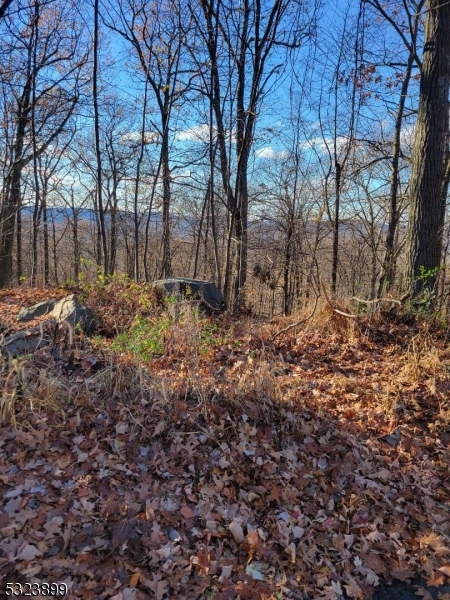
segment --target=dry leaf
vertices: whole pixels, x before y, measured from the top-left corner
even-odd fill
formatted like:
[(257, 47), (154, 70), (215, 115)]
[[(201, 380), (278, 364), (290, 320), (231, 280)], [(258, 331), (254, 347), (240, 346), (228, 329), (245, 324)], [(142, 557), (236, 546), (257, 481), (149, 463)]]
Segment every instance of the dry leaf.
[(415, 586), (415, 590), (417, 595), (425, 600), (433, 600), (433, 595), (432, 597), (431, 593), (421, 586)]
[(180, 510), (181, 515), (186, 519), (190, 519), (195, 517), (195, 515), (191, 508), (189, 506), (185, 505), (183, 505)]
[(244, 534), (242, 526), (240, 522), (238, 521), (232, 521), (228, 527), (233, 536), (233, 537), (238, 544), (242, 543), (244, 539)]
[(139, 536), (134, 528), (134, 519), (130, 519), (124, 518), (117, 522), (114, 526), (112, 536), (112, 548), (116, 549), (123, 545), (127, 541), (136, 539)]
[(444, 574), (448, 577), (450, 577), (450, 563), (445, 563), (447, 564), (441, 565), (438, 569), (438, 571)]
[(42, 554), (35, 546), (30, 544), (26, 544), (18, 555), (17, 554), (17, 559), (22, 560), (31, 561)]
[(129, 584), (130, 588), (135, 588), (141, 576), (141, 572), (140, 571), (134, 572), (130, 578)]

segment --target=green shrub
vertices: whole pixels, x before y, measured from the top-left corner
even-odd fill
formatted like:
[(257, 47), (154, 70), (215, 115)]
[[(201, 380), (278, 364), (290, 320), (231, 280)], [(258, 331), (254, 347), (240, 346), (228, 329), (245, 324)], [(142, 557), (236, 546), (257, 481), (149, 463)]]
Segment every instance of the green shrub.
[(125, 352), (130, 353), (137, 359), (145, 362), (149, 361), (156, 355), (160, 355), (164, 353), (164, 339), (171, 321), (166, 317), (153, 323), (147, 318), (140, 316), (139, 315), (129, 330), (119, 334), (112, 344), (111, 349), (117, 352)]

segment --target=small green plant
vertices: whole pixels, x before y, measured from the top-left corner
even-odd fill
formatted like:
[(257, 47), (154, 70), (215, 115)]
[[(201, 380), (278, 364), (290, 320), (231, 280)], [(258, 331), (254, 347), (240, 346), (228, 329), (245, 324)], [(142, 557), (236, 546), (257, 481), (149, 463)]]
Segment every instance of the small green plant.
[[(234, 336), (232, 330), (222, 330), (217, 323), (209, 321), (200, 321), (199, 324), (200, 328), (199, 337), (199, 349), (202, 355), (207, 355), (210, 350), (224, 345), (230, 343)], [(234, 347), (235, 341), (232, 341)], [(238, 346), (240, 346), (240, 342), (238, 342)]]
[(218, 325), (215, 323), (205, 323), (201, 329), (200, 338), (202, 345), (212, 346), (217, 344), (217, 340), (219, 329)]
[(359, 315), (364, 315), (368, 314), (369, 310), (368, 306), (367, 304), (362, 302), (358, 302), (356, 312)]
[(419, 269), (420, 274), (417, 278), (417, 282), (421, 282), (420, 286), (421, 290), (417, 297), (414, 300), (414, 309), (421, 314), (431, 313), (436, 298), (436, 293), (434, 286), (436, 278), (441, 269), (440, 266), (427, 270), (422, 264)]
[(137, 359), (145, 362), (151, 360), (154, 356), (163, 354), (164, 350), (164, 338), (170, 324), (170, 320), (166, 317), (156, 322), (152, 323), (149, 319), (139, 316), (129, 330), (119, 334), (115, 341), (111, 344), (111, 349), (117, 352), (125, 352), (130, 353)]

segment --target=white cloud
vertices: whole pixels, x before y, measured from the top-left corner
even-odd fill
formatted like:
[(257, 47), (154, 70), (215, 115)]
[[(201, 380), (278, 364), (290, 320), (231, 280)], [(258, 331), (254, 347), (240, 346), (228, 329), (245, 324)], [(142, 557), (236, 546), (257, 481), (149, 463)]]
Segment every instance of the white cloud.
[(265, 146), (255, 151), (255, 156), (258, 158), (264, 158), (269, 160), (273, 160), (279, 158), (285, 158), (287, 154), (285, 151), (279, 151), (275, 150), (270, 146)]
[(208, 124), (202, 124), (180, 131), (176, 133), (176, 139), (180, 141), (192, 141), (205, 142), (209, 141), (210, 129)]
[[(126, 133), (121, 136), (121, 143), (127, 143), (140, 144), (142, 135), (141, 132), (136, 131), (132, 131)], [(152, 131), (146, 131), (145, 134), (144, 140), (146, 144), (155, 143), (159, 140), (159, 133)]]
[[(330, 152), (334, 152), (334, 142), (333, 138), (326, 137), (325, 139), (322, 137), (315, 137), (304, 141), (302, 145), (305, 149), (310, 148), (316, 150), (316, 152), (323, 154)], [(336, 146), (338, 154), (346, 149), (348, 141), (348, 136), (338, 136), (336, 139)]]
[[(175, 137), (176, 141), (190, 141), (197, 142), (208, 143), (210, 138), (210, 128), (209, 124), (201, 124), (176, 132)], [(230, 138), (230, 130), (225, 130), (225, 136), (228, 142)], [(234, 131), (231, 135), (231, 140), (233, 144), (235, 141), (235, 134)], [(217, 131), (216, 127), (213, 127), (213, 137), (215, 137)]]

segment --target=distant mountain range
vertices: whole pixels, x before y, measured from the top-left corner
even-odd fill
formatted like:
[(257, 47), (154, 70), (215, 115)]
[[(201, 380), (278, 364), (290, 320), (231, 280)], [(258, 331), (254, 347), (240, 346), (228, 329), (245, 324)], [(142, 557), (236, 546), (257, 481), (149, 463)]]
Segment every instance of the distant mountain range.
[[(181, 234), (190, 231), (198, 225), (198, 221), (193, 217), (187, 217), (173, 213), (171, 216), (171, 226), (172, 230)], [(61, 224), (68, 220), (73, 220), (73, 210), (69, 207), (49, 207), (47, 210), (47, 216), (49, 221)], [(279, 231), (274, 222), (269, 219), (256, 219), (249, 222), (249, 230), (254, 230), (258, 228), (266, 231), (266, 233)], [(340, 226), (342, 234), (353, 232), (361, 228), (361, 224), (358, 220), (342, 219)], [(79, 220), (95, 223), (96, 217), (94, 209), (90, 208), (80, 208), (77, 212)], [(120, 210), (116, 214), (118, 222), (126, 220), (131, 224), (133, 221), (133, 213)], [(153, 212), (151, 216), (151, 224), (156, 228), (162, 227), (162, 212)], [(34, 209), (29, 206), (22, 207), (22, 215), (24, 220), (31, 219)], [(310, 221), (308, 228), (310, 234), (314, 235), (318, 224), (314, 221)], [(321, 224), (323, 228), (327, 228), (331, 230), (331, 224), (326, 219)], [(388, 228), (388, 223), (383, 223), (378, 225), (385, 233)], [(105, 222), (108, 224), (110, 217), (110, 213), (105, 213)], [(141, 220), (141, 226), (146, 223), (146, 215)]]

